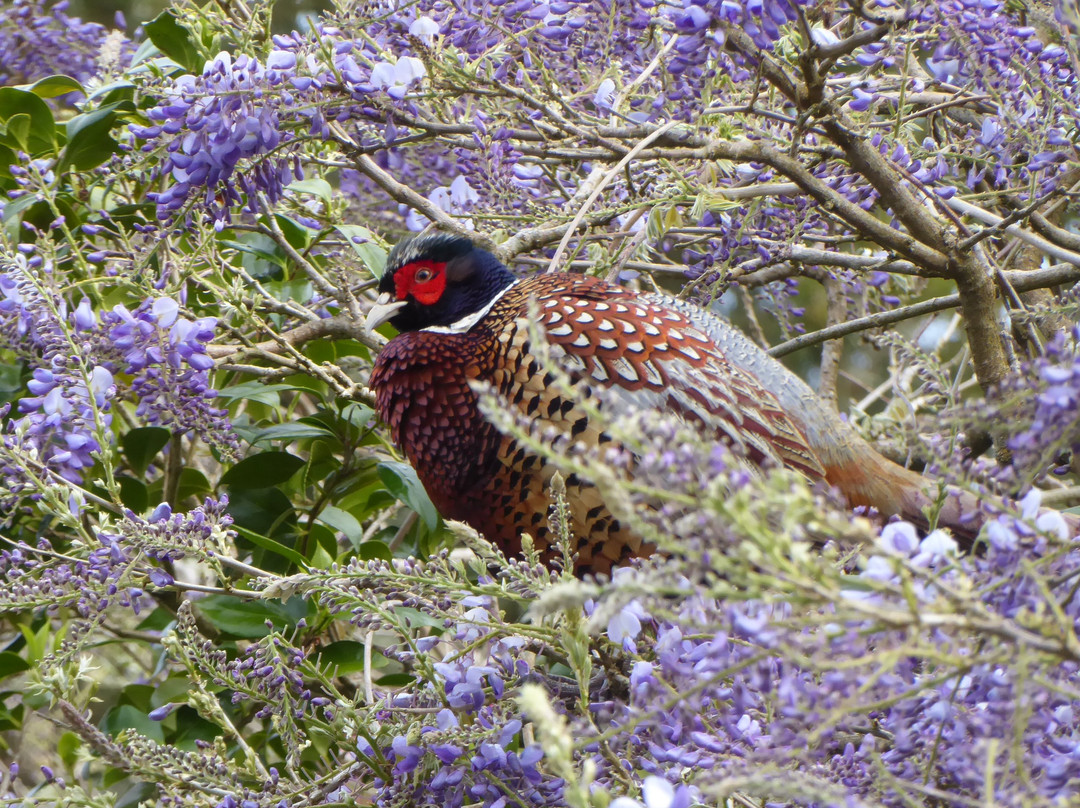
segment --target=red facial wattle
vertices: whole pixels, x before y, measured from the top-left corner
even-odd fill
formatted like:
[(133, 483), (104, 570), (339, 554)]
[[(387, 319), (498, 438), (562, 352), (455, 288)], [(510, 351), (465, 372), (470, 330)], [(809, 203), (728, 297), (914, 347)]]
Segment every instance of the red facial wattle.
[(440, 263), (428, 260), (422, 260), (409, 263), (398, 269), (394, 276), (396, 300), (404, 300), (410, 295), (422, 305), (433, 305), (441, 298), (446, 287), (445, 263)]

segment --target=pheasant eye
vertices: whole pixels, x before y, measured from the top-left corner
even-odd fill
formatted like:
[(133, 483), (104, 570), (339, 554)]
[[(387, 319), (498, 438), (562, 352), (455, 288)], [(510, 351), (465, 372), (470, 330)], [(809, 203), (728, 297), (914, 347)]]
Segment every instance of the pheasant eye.
[(414, 277), (415, 281), (421, 283), (426, 282), (432, 278), (433, 274), (431, 270), (426, 268), (418, 270)]

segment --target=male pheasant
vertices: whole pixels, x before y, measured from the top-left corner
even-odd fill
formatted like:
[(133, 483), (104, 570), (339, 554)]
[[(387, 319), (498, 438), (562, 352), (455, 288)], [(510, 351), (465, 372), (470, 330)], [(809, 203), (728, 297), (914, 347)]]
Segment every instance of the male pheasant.
[[(389, 320), (401, 332), (382, 349), (371, 376), (377, 410), (416, 470), (431, 499), (443, 515), (468, 523), (509, 554), (520, 553), (520, 534), (527, 531), (550, 558), (549, 497), (550, 464), (489, 424), (481, 412), (473, 382), (484, 382), (531, 419), (540, 420), (571, 439), (603, 442), (606, 438), (576, 403), (555, 387), (531, 349), (526, 319), (533, 310), (554, 356), (573, 377), (616, 393), (619, 406), (672, 411), (699, 425), (708, 434), (743, 449), (753, 462), (772, 460), (837, 487), (851, 505), (872, 505), (884, 514), (898, 513), (922, 522), (921, 508), (930, 502), (922, 478), (882, 457), (821, 401), (806, 384), (726, 322), (689, 303), (656, 293), (640, 294), (594, 278), (569, 274), (543, 274), (519, 280), (492, 255), (463, 238), (437, 233), (401, 242), (391, 251), (380, 287), (381, 297), (367, 318), (369, 329)], [(573, 475), (566, 482), (577, 556), (576, 571), (604, 573), (627, 559), (653, 550), (609, 513), (596, 488)], [(963, 525), (960, 503), (951, 497), (939, 518), (943, 524)]]

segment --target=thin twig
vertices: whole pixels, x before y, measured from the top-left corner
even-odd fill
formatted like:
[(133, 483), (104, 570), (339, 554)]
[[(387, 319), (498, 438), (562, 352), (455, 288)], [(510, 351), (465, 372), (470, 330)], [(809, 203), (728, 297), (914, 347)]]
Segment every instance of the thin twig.
[(680, 123), (678, 120), (671, 120), (657, 129), (638, 143), (614, 166), (602, 177), (567, 228), (551, 261), (547, 271), (551, 272), (557, 270), (561, 258), (574, 234), (589, 210), (599, 197), (606, 186), (643, 150), (665, 133)]

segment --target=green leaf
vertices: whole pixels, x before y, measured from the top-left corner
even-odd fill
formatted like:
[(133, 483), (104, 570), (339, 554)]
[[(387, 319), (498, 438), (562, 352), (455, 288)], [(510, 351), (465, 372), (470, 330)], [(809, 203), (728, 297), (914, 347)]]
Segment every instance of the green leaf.
[(248, 382), (228, 387), (220, 390), (218, 398), (229, 402), (240, 399), (251, 400), (274, 407), (280, 405), (280, 392), (291, 392), (295, 389), (292, 385), (276, 384), (264, 384), (257, 382)]
[(292, 182), (287, 189), (296, 192), (316, 196), (328, 205), (332, 202), (333, 194), (333, 190), (331, 184), (320, 177), (311, 178)]
[(406, 673), (393, 673), (380, 676), (376, 683), (381, 687), (390, 688), (401, 688), (406, 687), (415, 683), (416, 679), (413, 675)]
[(298, 552), (283, 544), (265, 536), (235, 524), (234, 529), (245, 539), (255, 545), (282, 557), (301, 567), (306, 567), (306, 559)]
[(52, 98), (72, 92), (86, 93), (83, 86), (75, 79), (65, 75), (53, 75), (41, 79), (30, 85), (22, 85), (19, 89), (25, 89), (42, 98)]
[(406, 463), (395, 461), (385, 461), (378, 464), (379, 477), (388, 490), (397, 498), (415, 511), (423, 520), (429, 530), (434, 530), (438, 524), (439, 515), (418, 478), (414, 469)]
[(146, 485), (141, 481), (126, 475), (117, 475), (116, 480), (120, 488), (120, 497), (123, 504), (135, 513), (143, 513), (149, 505), (149, 493)]
[(376, 540), (369, 540), (359, 545), (358, 551), (359, 555), (362, 560), (376, 560), (393, 561), (393, 555), (388, 545), (384, 542)]
[(164, 631), (174, 625), (175, 621), (175, 616), (163, 607), (158, 607), (145, 617), (136, 627), (139, 631)]
[(258, 262), (244, 261), (244, 266), (258, 278), (279, 277), (283, 274), (279, 271), (286, 268), (287, 264), (284, 254), (275, 243), (259, 234), (252, 234), (244, 241), (239, 241), (232, 239), (220, 238), (219, 242), (222, 246), (230, 248), (247, 256), (252, 256), (276, 268), (268, 270), (266, 266), (257, 266)]
[(362, 672), (364, 668), (364, 647), (362, 643), (354, 641), (338, 641), (323, 647), (319, 652), (319, 666), (324, 669), (328, 668), (337, 675), (344, 675)]
[(29, 150), (29, 136), (31, 125), (31, 119), (28, 114), (20, 113), (11, 116), (6, 123), (6, 132), (10, 143), (20, 146), (23, 149)]
[(14, 152), (8, 146), (0, 144), (0, 179), (11, 179), (10, 167), (15, 164), (15, 159)]
[(0, 221), (5, 222), (11, 221), (15, 219), (39, 201), (37, 194), (29, 193), (8, 202), (4, 205)]
[(96, 89), (88, 96), (88, 100), (94, 101), (100, 98), (107, 102), (112, 102), (123, 99), (132, 100), (136, 86), (134, 83), (124, 80), (119, 80), (102, 86)]
[(333, 433), (329, 429), (307, 423), (296, 422), (270, 426), (255, 433), (251, 440), (253, 444), (265, 441), (280, 440), (293, 441), (306, 439), (332, 437)]
[(342, 419), (355, 426), (361, 429), (367, 429), (375, 414), (375, 410), (366, 405), (356, 402), (351, 402), (342, 409), (341, 414)]
[[(213, 488), (203, 473), (194, 468), (186, 467), (181, 470), (176, 501), (181, 502), (190, 497), (201, 497), (211, 492)], [(151, 502), (162, 502), (163, 486), (163, 479), (160, 477), (148, 486), (148, 495)]]
[(286, 602), (243, 600), (226, 595), (211, 595), (197, 601), (197, 607), (206, 619), (219, 629), (237, 637), (254, 638), (266, 636), (270, 631), (266, 624), (269, 619), (277, 630), (289, 630), (295, 628), (297, 622), (307, 614), (307, 603), (301, 598), (293, 598)]
[(249, 489), (266, 488), (286, 481), (305, 464), (303, 459), (286, 452), (275, 452), (271, 451), (253, 455), (240, 461), (222, 476), (221, 483), (235, 489)]
[[(275, 219), (287, 241), (293, 248), (302, 251), (307, 249), (310, 245), (315, 231), (301, 224), (295, 220), (283, 214), (275, 214)], [(324, 180), (311, 180), (310, 182), (322, 183), (326, 184)]]
[(82, 745), (82, 741), (76, 733), (68, 731), (61, 736), (57, 744), (57, 751), (61, 759), (69, 769), (73, 769), (77, 761), (77, 754)]
[(160, 684), (154, 691), (150, 703), (150, 708), (158, 708), (170, 703), (186, 703), (191, 689), (191, 680), (184, 675), (173, 675)]
[(235, 489), (230, 491), (228, 513), (235, 521), (235, 526), (245, 528), (263, 536), (273, 536), (294, 531), (297, 519), (291, 500), (278, 488), (265, 488), (263, 489)]
[(160, 427), (137, 427), (127, 432), (120, 440), (122, 451), (129, 465), (138, 475), (142, 475), (158, 454), (169, 442), (171, 435), (170, 430)]
[(356, 517), (347, 511), (331, 506), (327, 506), (319, 513), (318, 520), (332, 528), (344, 534), (354, 547), (358, 546), (363, 536), (364, 529)]
[(405, 619), (410, 627), (422, 627), (433, 628), (441, 630), (445, 628), (445, 619), (439, 615), (439, 617), (425, 613), (417, 609), (409, 607), (399, 607), (394, 610), (395, 616)]
[(75, 116), (66, 124), (67, 144), (62, 153), (57, 169), (63, 171), (70, 167), (78, 171), (86, 171), (104, 163), (116, 152), (118, 144), (110, 133), (116, 122), (117, 105), (109, 105), (87, 113)]
[(144, 713), (132, 705), (123, 705), (115, 708), (108, 713), (100, 724), (100, 729), (107, 734), (114, 736), (126, 729), (132, 729), (139, 733), (160, 743), (164, 742), (164, 736), (160, 722), (153, 721)]
[(198, 497), (209, 493), (213, 490), (209, 481), (203, 473), (193, 468), (185, 467), (181, 471), (176, 501), (180, 502), (189, 497)]
[(358, 225), (336, 225), (335, 229), (341, 234), (353, 249), (362, 263), (376, 278), (380, 278), (385, 270), (387, 251), (378, 245), (372, 232), (366, 228)]
[[(27, 134), (29, 148), (35, 153), (54, 150), (56, 145), (56, 128), (52, 113), (45, 101), (33, 93), (11, 87), (0, 88), (0, 121), (7, 123), (15, 115), (27, 115), (30, 119), (30, 127)], [(21, 149), (21, 144), (14, 144)]]
[(180, 23), (175, 15), (169, 11), (165, 11), (153, 20), (143, 25), (144, 31), (152, 43), (164, 54), (182, 66), (191, 74), (197, 75), (201, 72), (206, 60), (200, 53), (192, 33)]
[(21, 656), (13, 652), (6, 651), (0, 653), (0, 679), (28, 670), (30, 667), (29, 663)]

